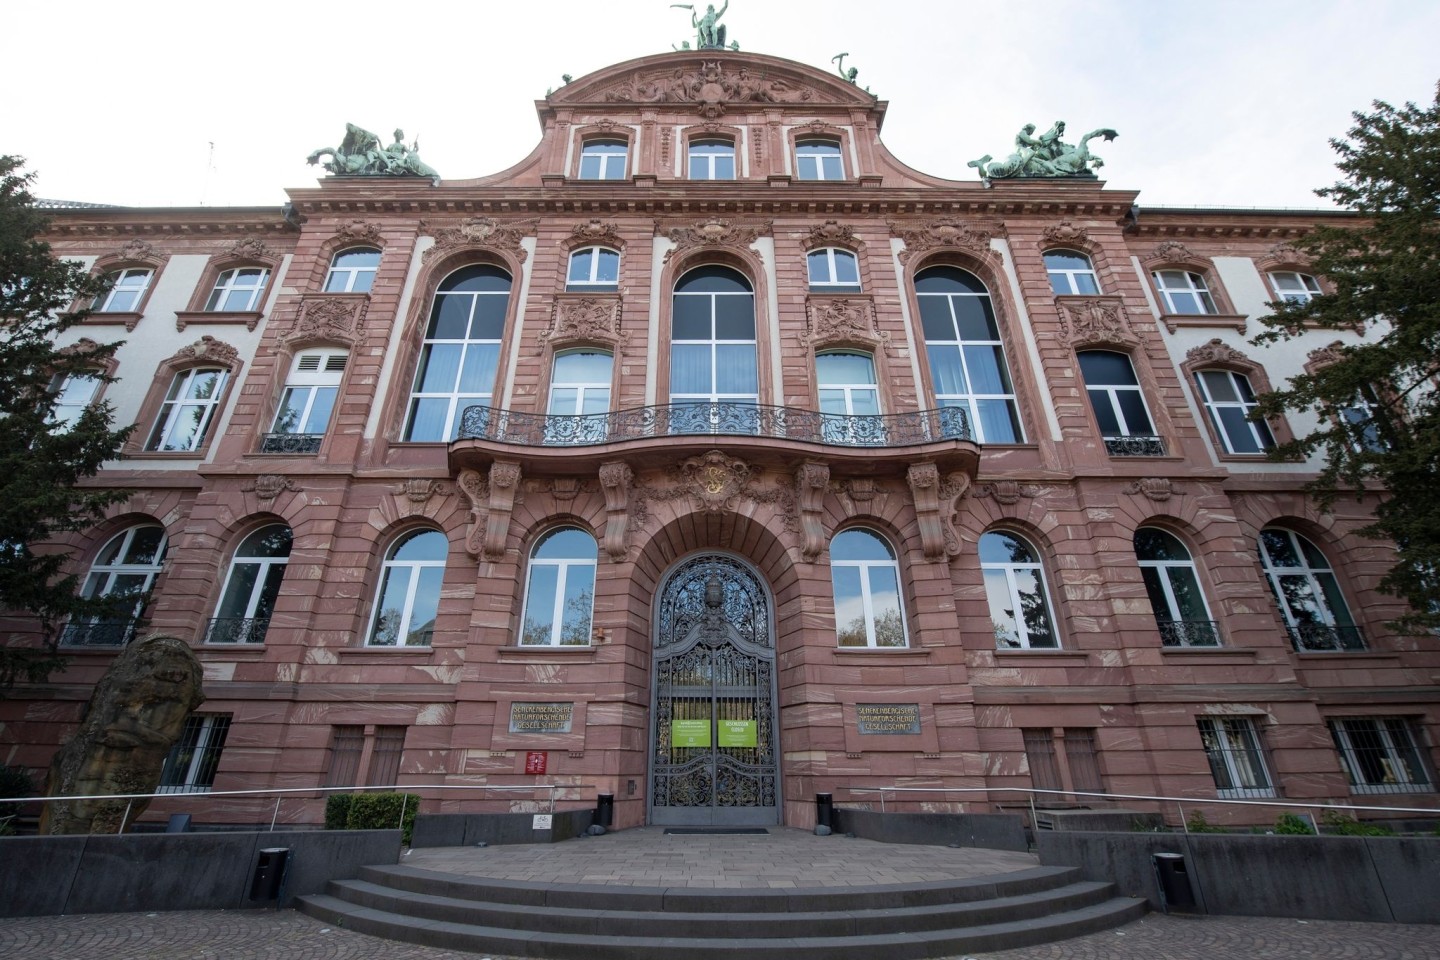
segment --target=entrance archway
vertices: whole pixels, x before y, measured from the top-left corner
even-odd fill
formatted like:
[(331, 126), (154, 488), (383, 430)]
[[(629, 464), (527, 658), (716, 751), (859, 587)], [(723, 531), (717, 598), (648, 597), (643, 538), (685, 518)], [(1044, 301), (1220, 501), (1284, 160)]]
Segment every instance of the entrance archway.
[(667, 825), (778, 825), (780, 792), (773, 627), (770, 596), (756, 573), (732, 556), (708, 552), (686, 559), (663, 581), (656, 602), (656, 633), (653, 647), (649, 823)]

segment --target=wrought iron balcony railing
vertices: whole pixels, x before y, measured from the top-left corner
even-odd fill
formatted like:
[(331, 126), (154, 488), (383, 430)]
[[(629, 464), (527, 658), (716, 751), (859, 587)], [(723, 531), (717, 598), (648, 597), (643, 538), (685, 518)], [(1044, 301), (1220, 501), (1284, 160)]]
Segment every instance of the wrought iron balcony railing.
[(1156, 621), (1162, 641), (1164, 647), (1220, 647), (1220, 635), (1217, 622), (1206, 620), (1200, 621)]
[(1167, 452), (1163, 438), (1158, 436), (1131, 436), (1104, 437), (1107, 454), (1114, 457), (1164, 457)]
[(208, 622), (204, 642), (208, 644), (263, 644), (271, 620), (267, 618), (213, 618)]
[(133, 640), (139, 623), (138, 618), (119, 618), (75, 621), (66, 625), (60, 639), (60, 646), (77, 647), (123, 647)]
[(317, 454), (324, 438), (324, 434), (269, 433), (263, 437), (260, 453), (299, 454)]
[(1287, 630), (1290, 636), (1295, 650), (1299, 652), (1329, 652), (1362, 651), (1367, 649), (1363, 635), (1359, 627), (1312, 622), (1288, 625)]
[(763, 437), (849, 447), (898, 447), (922, 445), (944, 440), (974, 440), (966, 412), (958, 407), (889, 415), (841, 415), (801, 409), (736, 402), (698, 402), (632, 408), (591, 415), (543, 415), (475, 405), (464, 410), (458, 438), (530, 446), (585, 446), (640, 439), (699, 435)]

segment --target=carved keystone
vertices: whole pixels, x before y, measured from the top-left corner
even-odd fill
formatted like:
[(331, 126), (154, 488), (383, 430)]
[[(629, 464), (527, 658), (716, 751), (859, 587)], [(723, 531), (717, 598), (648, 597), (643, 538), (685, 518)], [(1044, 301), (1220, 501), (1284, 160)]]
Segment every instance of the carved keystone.
[(796, 470), (795, 483), (798, 496), (798, 511), (801, 529), (801, 556), (808, 562), (815, 562), (825, 547), (825, 534), (822, 518), (823, 500), (829, 486), (830, 472), (828, 466), (819, 463), (805, 462)]
[(607, 522), (604, 537), (604, 546), (611, 559), (618, 562), (624, 560), (628, 552), (627, 535), (629, 520), (629, 508), (630, 486), (633, 479), (633, 471), (625, 462), (611, 462), (600, 465), (599, 477), (606, 500)]
[(953, 524), (956, 504), (970, 486), (970, 478), (962, 473), (951, 474), (942, 484), (937, 465), (930, 463), (920, 463), (909, 466), (906, 477), (915, 506), (924, 556), (931, 561), (943, 561), (959, 553), (959, 539)]

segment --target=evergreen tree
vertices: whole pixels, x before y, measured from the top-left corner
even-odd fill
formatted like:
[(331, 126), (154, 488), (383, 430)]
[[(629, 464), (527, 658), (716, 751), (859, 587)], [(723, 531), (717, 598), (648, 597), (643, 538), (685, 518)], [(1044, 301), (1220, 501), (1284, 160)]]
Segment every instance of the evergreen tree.
[(56, 419), (57, 390), (69, 377), (109, 381), (100, 368), (120, 344), (68, 348), (64, 334), (89, 311), (70, 309), (105, 292), (106, 284), (77, 264), (55, 259), (40, 235), (48, 223), (27, 189), (34, 175), (22, 173), (20, 159), (0, 155), (0, 611), (5, 628), (0, 634), (0, 697), (18, 681), (40, 682), (65, 665), (57, 650), (60, 629), (67, 617), (107, 614), (105, 605), (79, 599), (77, 577), (62, 575), (69, 555), (52, 547), (54, 534), (90, 527), (107, 506), (125, 499), (127, 492), (79, 487), (79, 481), (94, 476), (105, 461), (115, 458), (132, 428), (113, 429), (109, 405), (100, 403)]
[(1318, 429), (1274, 451), (1280, 459), (1322, 453), (1325, 465), (1310, 490), (1324, 507), (1346, 492), (1372, 491), (1381, 494), (1375, 521), (1360, 532), (1369, 537), (1392, 539), (1399, 549), (1396, 561), (1380, 588), (1407, 600), (1414, 611), (1400, 622), (1410, 627), (1440, 625), (1440, 89), (1431, 106), (1373, 104), (1373, 113), (1353, 113), (1354, 125), (1346, 140), (1332, 140), (1343, 180), (1318, 192), (1361, 216), (1354, 226), (1319, 226), (1295, 245), (1313, 258), (1313, 272), (1329, 281), (1334, 290), (1305, 301), (1278, 302), (1258, 343), (1293, 338), (1312, 328), (1364, 332), (1363, 342), (1335, 347), (1336, 362), (1292, 379), (1288, 387), (1261, 398), (1260, 416), (1276, 416), (1287, 410), (1315, 410), (1321, 418)]

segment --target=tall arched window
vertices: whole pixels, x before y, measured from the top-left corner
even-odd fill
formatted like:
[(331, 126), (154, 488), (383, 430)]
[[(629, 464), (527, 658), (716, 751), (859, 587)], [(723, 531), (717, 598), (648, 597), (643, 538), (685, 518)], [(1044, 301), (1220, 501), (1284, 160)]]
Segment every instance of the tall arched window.
[(1051, 250), (1044, 254), (1044, 261), (1053, 292), (1058, 295), (1093, 295), (1101, 293), (1094, 269), (1089, 257), (1072, 250)]
[(943, 407), (959, 407), (966, 410), (980, 443), (1018, 443), (1024, 440), (1012, 384), (989, 292), (975, 275), (951, 266), (937, 266), (919, 272), (915, 283), (936, 405)]
[(407, 646), (428, 647), (432, 641), (449, 544), (444, 534), (434, 530), (423, 530), (410, 533), (397, 540), (387, 553), (368, 639), (369, 646)]
[(1259, 543), (1260, 560), (1296, 650), (1303, 652), (1320, 651), (1364, 650), (1365, 643), (1359, 627), (1355, 624), (1331, 566), (1323, 553), (1309, 540), (1293, 531), (1277, 528), (1267, 528), (1261, 532)]
[(381, 257), (381, 253), (378, 249), (363, 247), (343, 250), (334, 256), (325, 283), (324, 292), (352, 293), (367, 292), (371, 290)]
[(81, 597), (88, 599), (110, 599), (115, 601), (113, 611), (106, 615), (81, 618), (67, 625), (61, 643), (72, 646), (123, 646), (131, 640), (148, 595), (163, 564), (168, 544), (164, 529), (156, 524), (142, 524), (129, 528), (111, 537), (96, 555), (81, 590)]
[(1037, 551), (1024, 539), (1006, 532), (990, 532), (981, 536), (978, 549), (997, 649), (1026, 649), (1059, 647), (1048, 600), (1043, 567)]
[[(755, 297), (749, 281), (737, 271), (722, 266), (703, 266), (686, 273), (674, 287), (670, 368), (670, 403), (675, 404), (706, 404), (689, 428), (708, 433), (712, 419), (709, 404), (752, 405), (759, 403), (758, 384)], [(679, 431), (685, 431), (686, 416), (677, 412), (671, 423)], [(733, 418), (732, 411), (720, 411), (717, 416)]]
[(1161, 637), (1163, 646), (1218, 646), (1220, 642), (1217, 625), (1211, 618), (1190, 553), (1179, 539), (1164, 530), (1144, 526), (1135, 532), (1133, 544)]
[(510, 275), (498, 266), (482, 264), (465, 267), (446, 277), (437, 290), (413, 385), (403, 440), (418, 442), (450, 441), (458, 435), (461, 416), (467, 406), (491, 406), (512, 282)]
[(283, 524), (273, 524), (257, 530), (245, 537), (235, 551), (215, 617), (209, 623), (205, 638), (206, 643), (258, 644), (263, 642), (286, 569), (293, 539), (291, 529)]
[(597, 557), (597, 542), (588, 532), (575, 528), (561, 528), (547, 533), (537, 542), (530, 559), (520, 641), (524, 646), (581, 646), (590, 644)]
[(842, 647), (903, 647), (907, 645), (906, 625), (899, 593), (899, 568), (894, 555), (887, 543), (873, 532), (861, 529), (850, 529), (837, 534), (831, 541), (830, 552), (838, 644)]

